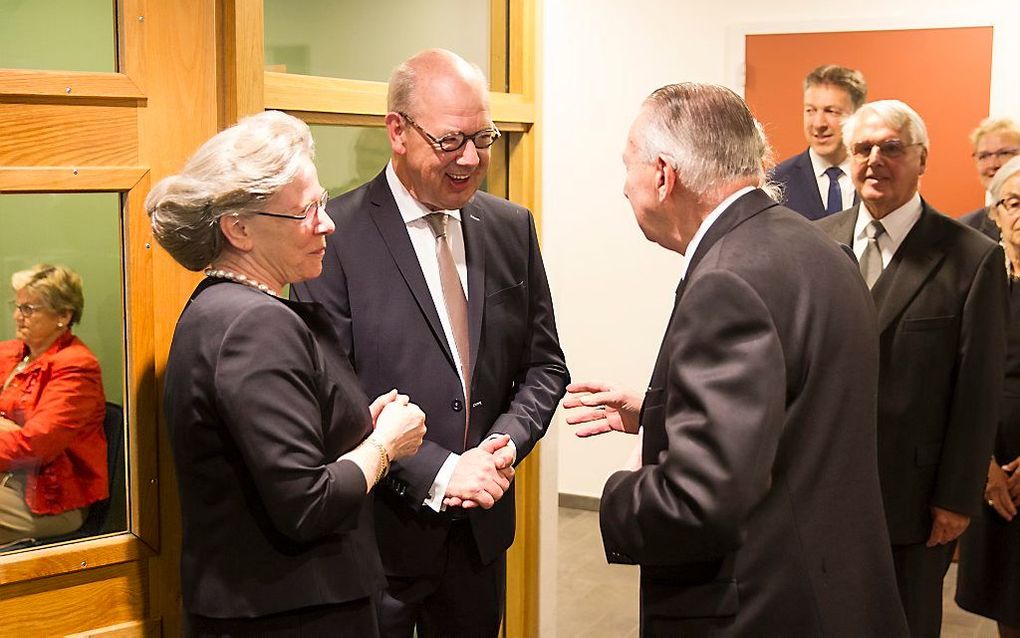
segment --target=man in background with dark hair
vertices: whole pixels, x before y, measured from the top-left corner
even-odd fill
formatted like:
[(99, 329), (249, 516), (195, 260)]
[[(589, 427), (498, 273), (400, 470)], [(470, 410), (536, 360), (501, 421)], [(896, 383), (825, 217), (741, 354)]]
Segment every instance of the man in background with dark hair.
[(810, 219), (818, 219), (850, 207), (858, 201), (850, 176), (850, 160), (843, 142), (841, 127), (844, 120), (851, 115), (867, 100), (867, 86), (863, 75), (857, 70), (835, 65), (823, 65), (811, 71), (804, 80), (804, 106), (803, 115), (804, 131), (809, 147), (803, 152), (785, 160), (776, 167), (772, 179), (782, 185), (785, 205)]

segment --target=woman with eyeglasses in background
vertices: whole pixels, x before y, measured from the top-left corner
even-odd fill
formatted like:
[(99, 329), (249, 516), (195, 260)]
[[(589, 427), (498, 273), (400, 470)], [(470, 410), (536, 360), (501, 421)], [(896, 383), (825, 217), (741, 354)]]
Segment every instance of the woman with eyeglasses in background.
[(84, 305), (81, 277), (68, 268), (43, 264), (13, 274), (10, 281), (14, 292), (13, 309), (16, 339), (0, 343), (0, 540), (0, 546), (29, 539), (41, 539), (69, 533), (81, 528), (91, 504), (109, 497), (106, 439), (104, 432), (105, 401), (99, 362), (82, 341), (73, 335), (70, 328), (80, 320)]
[(1020, 638), (1020, 487), (1020, 157), (1015, 157), (1000, 168), (988, 186), (993, 200), (988, 213), (999, 229), (1006, 256), (1005, 267), (1009, 276), (1010, 316), (1006, 357), (1006, 371), (999, 423), (984, 495), (986, 506), (981, 516), (973, 519), (969, 528), (961, 538), (956, 601), (962, 608), (997, 621), (1000, 637)]

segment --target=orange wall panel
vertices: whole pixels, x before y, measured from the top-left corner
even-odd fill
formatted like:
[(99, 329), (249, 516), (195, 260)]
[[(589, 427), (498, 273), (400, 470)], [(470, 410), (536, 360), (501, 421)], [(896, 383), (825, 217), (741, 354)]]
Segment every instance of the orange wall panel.
[(745, 40), (746, 83), (745, 98), (766, 129), (778, 162), (807, 148), (802, 129), (803, 77), (814, 68), (823, 64), (837, 64), (862, 70), (869, 86), (868, 101), (897, 98), (912, 106), (927, 123), (930, 141), (929, 163), (920, 188), (923, 197), (944, 213), (957, 217), (984, 204), (983, 195), (972, 159), (968, 134), (989, 111), (992, 51), (992, 27), (750, 35)]

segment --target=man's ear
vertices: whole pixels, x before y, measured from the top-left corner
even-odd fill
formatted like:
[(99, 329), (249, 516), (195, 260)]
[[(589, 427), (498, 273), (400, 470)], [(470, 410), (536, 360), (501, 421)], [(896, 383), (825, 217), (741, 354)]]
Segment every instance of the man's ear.
[(656, 185), (657, 198), (659, 202), (665, 202), (671, 195), (676, 186), (678, 177), (675, 169), (670, 161), (661, 155), (656, 158), (655, 164), (656, 170)]
[(406, 145), (404, 141), (404, 135), (407, 131), (407, 126), (402, 116), (394, 112), (389, 112), (384, 119), (392, 152), (397, 155), (403, 155), (407, 153)]
[(920, 162), (920, 166), (919, 175), (923, 175), (926, 171), (926, 167), (927, 155), (928, 153), (926, 148), (922, 147), (921, 149)]
[(253, 246), (250, 230), (245, 221), (242, 217), (235, 215), (225, 215), (219, 218), (220, 229), (230, 245), (236, 249), (243, 252), (247, 252), (251, 250)]

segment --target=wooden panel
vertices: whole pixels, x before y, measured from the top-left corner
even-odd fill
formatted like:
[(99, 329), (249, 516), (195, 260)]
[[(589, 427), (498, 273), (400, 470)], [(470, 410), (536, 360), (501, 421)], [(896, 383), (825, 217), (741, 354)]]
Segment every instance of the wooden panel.
[(132, 166), (138, 164), (137, 114), (135, 109), (104, 106), (73, 106), (54, 104), (22, 104), (0, 103), (0, 166)]
[(220, 36), (218, 45), (221, 49), (219, 70), (220, 82), (220, 127), (224, 128), (235, 123), (241, 118), (264, 110), (264, 47), (263, 0), (222, 0), (218, 3), (220, 19)]
[(132, 638), (157, 637), (162, 634), (160, 619), (149, 619), (140, 621), (134, 621), (68, 635), (64, 638)]
[(144, 619), (146, 607), (144, 562), (134, 562), (85, 572), (39, 580), (14, 586), (0, 586), (0, 615), (3, 636), (55, 636)]
[(508, 0), (490, 0), (490, 55), (489, 76), (490, 88), (496, 92), (506, 92), (508, 88), (507, 83), (508, 46), (507, 41), (509, 30)]
[(0, 69), (0, 95), (6, 96), (32, 98), (49, 97), (72, 103), (76, 100), (88, 98), (105, 98), (111, 101), (125, 101), (132, 103), (144, 102), (145, 96), (133, 80), (126, 75), (117, 73), (97, 73)]
[(152, 550), (131, 533), (121, 533), (108, 536), (44, 547), (5, 554), (0, 559), (0, 585), (11, 586), (15, 583), (57, 575), (84, 571), (99, 567), (132, 561), (151, 556)]
[[(818, 65), (833, 63), (861, 70), (868, 82), (868, 101), (893, 98), (905, 101), (924, 118), (932, 145), (926, 172), (922, 179), (919, 192), (934, 206), (946, 214), (960, 215), (983, 205), (983, 192), (970, 156), (969, 132), (988, 114), (991, 81), (992, 27), (953, 28), (752, 35), (745, 38), (746, 81), (745, 98), (765, 128), (779, 161), (801, 151), (807, 146), (802, 129), (803, 77)], [(909, 51), (911, 55), (899, 56), (894, 64), (889, 63), (888, 51)], [(931, 82), (932, 69), (938, 69), (938, 82)]]
[(43, 168), (5, 167), (0, 166), (0, 193), (66, 192), (95, 192), (126, 191), (134, 188), (140, 179), (147, 173), (146, 169), (139, 167), (47, 167)]
[[(265, 108), (293, 111), (384, 116), (386, 112), (386, 83), (331, 78), (272, 72), (265, 72)], [(520, 94), (490, 93), (490, 103), (493, 119), (498, 122), (510, 122), (531, 123), (535, 121), (535, 105)]]

